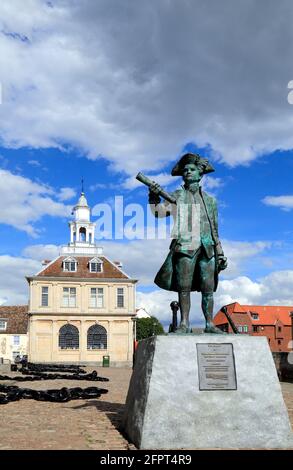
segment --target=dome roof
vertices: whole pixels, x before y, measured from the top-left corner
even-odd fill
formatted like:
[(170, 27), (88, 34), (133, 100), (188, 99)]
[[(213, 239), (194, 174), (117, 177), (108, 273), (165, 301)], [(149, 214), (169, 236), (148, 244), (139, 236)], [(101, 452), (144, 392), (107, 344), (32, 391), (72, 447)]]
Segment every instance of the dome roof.
[(85, 196), (83, 192), (82, 192), (80, 197), (79, 199), (76, 208), (77, 206), (82, 207), (88, 207), (88, 204)]

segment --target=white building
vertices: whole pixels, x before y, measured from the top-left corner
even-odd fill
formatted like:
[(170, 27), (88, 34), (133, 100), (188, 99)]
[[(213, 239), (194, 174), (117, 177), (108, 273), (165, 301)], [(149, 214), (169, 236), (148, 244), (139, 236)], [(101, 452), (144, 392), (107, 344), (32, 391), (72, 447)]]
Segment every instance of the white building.
[(133, 319), (135, 315), (135, 285), (137, 281), (131, 278), (123, 271), (120, 263), (114, 262), (104, 255), (103, 249), (95, 244), (95, 224), (90, 221), (90, 210), (83, 192), (73, 210), (74, 220), (69, 222), (70, 232), (70, 242), (61, 248), (60, 254), (57, 258), (43, 266), (41, 270), (33, 276), (27, 277), (30, 291), (29, 308), (29, 362), (47, 362), (94, 363), (98, 365), (102, 363), (104, 356), (109, 356), (111, 365), (123, 366), (132, 364), (133, 346)]

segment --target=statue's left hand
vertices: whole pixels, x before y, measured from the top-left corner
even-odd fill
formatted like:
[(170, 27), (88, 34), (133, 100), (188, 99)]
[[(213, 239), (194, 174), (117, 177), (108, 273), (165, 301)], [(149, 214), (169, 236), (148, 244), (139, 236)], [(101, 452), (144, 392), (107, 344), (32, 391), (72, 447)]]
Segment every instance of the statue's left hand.
[(223, 256), (219, 256), (218, 259), (218, 269), (219, 271), (224, 270), (226, 269), (228, 265), (227, 260), (227, 258)]

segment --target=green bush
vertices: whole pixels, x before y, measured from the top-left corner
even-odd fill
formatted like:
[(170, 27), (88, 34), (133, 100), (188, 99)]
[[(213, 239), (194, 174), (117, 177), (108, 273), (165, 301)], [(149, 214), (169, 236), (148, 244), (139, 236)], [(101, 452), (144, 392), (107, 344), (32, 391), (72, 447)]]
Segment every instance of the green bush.
[(161, 335), (165, 333), (162, 325), (157, 318), (152, 316), (153, 317), (147, 318), (141, 318), (136, 320), (136, 337), (138, 341), (145, 338), (150, 337), (154, 335)]

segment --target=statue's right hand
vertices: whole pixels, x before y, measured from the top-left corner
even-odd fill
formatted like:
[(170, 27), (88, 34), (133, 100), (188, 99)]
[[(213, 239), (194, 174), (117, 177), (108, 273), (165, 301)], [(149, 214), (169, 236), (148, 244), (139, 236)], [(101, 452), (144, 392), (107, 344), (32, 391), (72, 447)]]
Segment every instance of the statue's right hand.
[(150, 187), (149, 185), (149, 203), (152, 204), (159, 204), (161, 200), (159, 196), (160, 188), (159, 184), (155, 183), (152, 183)]
[(150, 193), (152, 193), (158, 195), (159, 195), (159, 193), (161, 189), (160, 185), (158, 183), (152, 182), (152, 183), (149, 187)]

